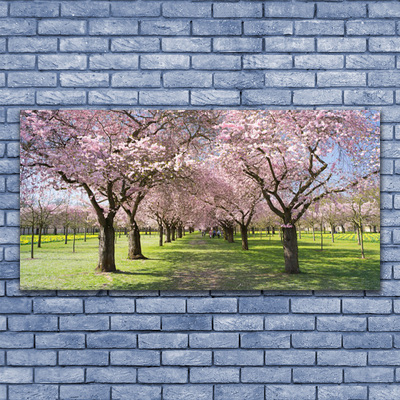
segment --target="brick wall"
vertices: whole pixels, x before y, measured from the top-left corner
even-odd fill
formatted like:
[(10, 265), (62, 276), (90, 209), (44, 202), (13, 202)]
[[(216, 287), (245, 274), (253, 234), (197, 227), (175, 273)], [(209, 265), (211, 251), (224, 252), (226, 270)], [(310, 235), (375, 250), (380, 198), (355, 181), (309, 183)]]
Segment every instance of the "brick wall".
[[(175, 399), (320, 399), (355, 399), (386, 400), (400, 398), (400, 224), (400, 89), (400, 33), (400, 2), (387, 1), (252, 1), (180, 1), (2, 1), (0, 7), (0, 399)], [(18, 206), (19, 172), (19, 110), (29, 108), (100, 108), (129, 106), (242, 108), (367, 107), (381, 110), (382, 130), (382, 290), (378, 292), (222, 292), (75, 292), (71, 291), (19, 292)]]

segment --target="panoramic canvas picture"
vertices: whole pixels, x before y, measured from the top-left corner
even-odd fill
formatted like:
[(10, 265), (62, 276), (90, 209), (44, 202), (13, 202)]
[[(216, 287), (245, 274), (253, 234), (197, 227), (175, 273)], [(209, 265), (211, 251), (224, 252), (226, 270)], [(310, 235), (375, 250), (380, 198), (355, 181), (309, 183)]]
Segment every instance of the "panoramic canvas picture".
[(379, 113), (365, 110), (136, 110), (27, 110), (21, 112), (21, 228), (20, 287), (24, 290), (328, 290), (380, 289)]

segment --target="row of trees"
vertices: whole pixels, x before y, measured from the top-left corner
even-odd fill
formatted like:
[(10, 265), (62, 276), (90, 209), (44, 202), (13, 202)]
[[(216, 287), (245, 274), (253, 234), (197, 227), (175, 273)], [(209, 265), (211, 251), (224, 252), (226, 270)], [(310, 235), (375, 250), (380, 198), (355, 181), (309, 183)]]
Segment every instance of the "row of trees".
[(53, 195), (59, 190), (84, 192), (100, 229), (98, 270), (109, 272), (116, 271), (114, 254), (116, 221), (123, 215), (129, 227), (129, 259), (143, 258), (138, 220), (151, 219), (158, 224), (161, 245), (164, 231), (168, 242), (172, 236), (181, 236), (185, 226), (205, 228), (218, 225), (223, 228), (227, 241), (233, 241), (233, 230), (236, 225), (240, 228), (243, 250), (248, 249), (247, 235), (250, 225), (278, 226), (282, 228), (285, 272), (299, 273), (296, 225), (306, 226), (316, 213), (326, 216), (332, 213), (332, 225), (342, 225), (340, 218), (344, 216), (362, 233), (365, 223), (377, 225), (372, 219), (378, 214), (379, 194), (379, 139), (378, 114), (364, 111), (203, 111), (184, 110), (87, 111), (70, 110), (66, 111), (24, 111), (21, 116), (21, 172), (23, 184), (22, 203), (27, 206), (30, 197), (40, 189), (44, 182), (52, 188), (46, 190)]

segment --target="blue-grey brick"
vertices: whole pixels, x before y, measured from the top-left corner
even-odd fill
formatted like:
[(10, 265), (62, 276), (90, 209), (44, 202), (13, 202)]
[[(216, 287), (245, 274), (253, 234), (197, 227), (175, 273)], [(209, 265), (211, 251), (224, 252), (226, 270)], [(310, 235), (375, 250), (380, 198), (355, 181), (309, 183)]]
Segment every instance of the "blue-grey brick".
[(233, 298), (205, 298), (203, 299), (188, 299), (187, 306), (188, 312), (193, 313), (232, 313), (237, 311), (237, 300)]
[(96, 331), (101, 330), (109, 330), (109, 317), (105, 316), (80, 315), (75, 315), (73, 316), (66, 316), (60, 317), (60, 328), (67, 331), (76, 330)]
[(91, 333), (87, 335), (87, 348), (132, 348), (136, 347), (136, 334), (129, 332), (130, 333), (112, 332), (102, 332), (98, 333)]
[(392, 336), (387, 333), (366, 333), (350, 334), (343, 334), (343, 348), (359, 348), (363, 349), (376, 348), (392, 348)]
[(104, 52), (108, 51), (108, 39), (100, 38), (60, 38), (60, 50), (64, 52)]
[(116, 38), (111, 40), (111, 50), (114, 52), (156, 52), (160, 50), (160, 41), (158, 38), (144, 37), (131, 37), (127, 38)]
[(264, 6), (264, 16), (270, 18), (312, 18), (314, 14), (314, 4), (310, 3), (296, 3), (296, 4), (280, 2), (267, 2)]
[(54, 349), (63, 348), (69, 348), (76, 349), (85, 347), (85, 335), (81, 333), (58, 333), (54, 334), (36, 334), (36, 348), (40, 348), (44, 349), (49, 348), (56, 348)]
[(87, 64), (87, 60), (85, 55), (78, 55), (74, 54), (69, 55), (63, 54), (58, 54), (54, 55), (38, 55), (38, 66), (39, 70), (66, 70), (70, 69), (74, 70), (77, 69), (81, 70), (85, 69)]
[(342, 383), (342, 369), (340, 368), (328, 367), (324, 368), (309, 368), (293, 368), (293, 382), (296, 383)]
[(104, 350), (60, 350), (59, 353), (59, 365), (84, 365), (103, 366), (108, 365), (108, 352)]
[(343, 313), (364, 314), (387, 314), (391, 313), (392, 308), (391, 301), (382, 299), (381, 300), (375, 299), (343, 299), (342, 304), (343, 309)]
[(182, 316), (162, 316), (162, 329), (166, 331), (186, 331), (197, 330), (195, 331), (212, 330), (212, 316), (185, 315), (184, 315)]
[(297, 365), (314, 365), (316, 360), (316, 354), (314, 351), (304, 350), (265, 350), (265, 364), (268, 365), (277, 365), (275, 366), (286, 365), (290, 366)]
[(370, 317), (368, 320), (368, 326), (370, 331), (399, 331), (400, 329), (400, 316), (385, 316), (381, 317)]
[(234, 315), (230, 316), (214, 316), (214, 330), (219, 331), (254, 331), (263, 330), (263, 316), (237, 316)]
[(89, 35), (134, 35), (138, 34), (138, 21), (131, 19), (121, 20), (123, 19), (112, 19), (110, 18), (106, 19), (102, 19), (94, 19), (89, 21)]
[(50, 368), (39, 368), (35, 369), (35, 382), (42, 383), (83, 383), (85, 378), (84, 377), (84, 368), (76, 367), (63, 368), (55, 367)]
[(242, 30), (242, 26), (241, 21), (231, 20), (205, 20), (196, 20), (192, 22), (193, 26), (193, 35), (204, 36), (221, 36), (219, 35), (228, 36), (233, 36), (240, 35)]
[(264, 365), (264, 355), (263, 351), (259, 350), (218, 350), (214, 352), (214, 365), (232, 365), (236, 366), (247, 365)]
[(161, 400), (161, 387), (152, 385), (153, 386), (134, 384), (136, 385), (120, 385), (112, 387), (112, 398), (116, 400), (140, 400), (144, 399), (153, 400)]
[(6, 265), (4, 262), (0, 270), (0, 277), (3, 279), (8, 279), (19, 278), (19, 263), (7, 263)]
[(291, 368), (276, 368), (254, 367), (246, 367), (242, 368), (241, 375), (241, 381), (245, 383), (290, 383), (291, 379)]
[(135, 310), (135, 299), (128, 299), (108, 298), (104, 299), (100, 298), (85, 299), (85, 312), (88, 313), (133, 313)]
[(375, 72), (370, 72), (368, 76), (368, 80), (369, 86), (376, 87), (384, 87), (389, 86), (398, 87), (400, 84), (400, 71), (373, 71)]
[(58, 321), (57, 317), (49, 316), (38, 316), (31, 315), (27, 316), (10, 316), (8, 319), (8, 326), (9, 330), (14, 331), (56, 331), (58, 327)]
[(86, 382), (89, 383), (136, 383), (136, 370), (131, 368), (115, 367), (109, 367), (107, 368), (87, 368), (86, 373)]
[(341, 72), (333, 71), (325, 72), (318, 72), (317, 77), (317, 83), (319, 87), (324, 87), (347, 86), (366, 86), (366, 72), (355, 72), (339, 71)]
[(189, 385), (187, 384), (183, 386), (181, 385), (167, 385), (163, 387), (163, 400), (185, 400), (189, 399), (204, 400), (208, 400), (212, 398), (213, 394), (213, 390), (212, 386), (208, 385)]
[(380, 383), (393, 382), (394, 380), (394, 372), (392, 368), (374, 367), (365, 367), (361, 368), (345, 368), (344, 373), (344, 379), (346, 383), (349, 382), (354, 383), (363, 382), (372, 383), (377, 382), (375, 383), (382, 382)]
[(400, 38), (392, 37), (378, 38), (380, 37), (369, 38), (369, 50), (372, 52), (397, 52), (400, 46)]
[[(69, 73), (60, 73), (60, 82), (61, 86), (66, 87), (104, 87), (109, 85), (109, 78), (108, 73), (95, 73), (87, 72), (89, 73), (81, 72), (75, 73), (71, 72)], [(40, 73), (42, 75), (46, 73)]]
[(385, 105), (393, 103), (393, 93), (391, 90), (366, 89), (362, 90), (344, 90), (344, 100), (345, 104), (350, 105)]
[(218, 367), (206, 368), (196, 367), (190, 368), (190, 382), (193, 383), (239, 383), (239, 368)]
[(302, 384), (303, 385), (267, 385), (265, 389), (266, 389), (266, 398), (269, 399), (292, 400), (296, 398), (300, 398), (303, 400), (314, 400), (316, 395), (315, 396), (316, 391), (315, 386), (311, 386)]
[(292, 312), (297, 313), (340, 313), (340, 299), (330, 298), (320, 298), (316, 299), (314, 298), (310, 299), (304, 298), (296, 298), (291, 301), (291, 308)]
[(292, 346), (295, 348), (341, 348), (341, 334), (335, 333), (308, 332), (306, 333), (292, 333)]
[(55, 73), (45, 72), (34, 72), (10, 72), (8, 75), (8, 86), (11, 87), (55, 87), (57, 84), (57, 77)]
[(160, 318), (159, 316), (130, 315), (124, 316), (111, 316), (111, 330), (131, 330), (135, 331), (146, 330), (159, 330), (161, 325)]
[(240, 384), (242, 385), (215, 385), (215, 400), (264, 400), (264, 386), (259, 385)]
[(313, 55), (295, 55), (295, 67), (302, 69), (338, 69), (343, 68), (344, 62), (344, 55), (327, 55), (315, 54)]
[(362, 53), (366, 51), (366, 39), (362, 38), (317, 38), (317, 52), (324, 52), (328, 53), (331, 52), (338, 53), (349, 52)]
[(357, 3), (344, 3), (339, 5), (339, 6), (333, 3), (317, 3), (317, 17), (320, 18), (345, 19), (366, 17), (367, 10), (365, 4)]
[(239, 298), (239, 312), (242, 313), (287, 313), (289, 310), (289, 298), (277, 297), (272, 298), (264, 297), (257, 297), (251, 298)]
[(315, 87), (315, 74), (307, 72), (280, 72), (270, 71), (265, 74), (265, 86), (273, 88), (276, 87)]
[(42, 91), (37, 93), (37, 104), (44, 105), (67, 105), (86, 104), (86, 92), (82, 90), (83, 91), (78, 91), (72, 90), (70, 91), (66, 90), (60, 91), (62, 90), (53, 91)]
[[(355, 35), (359, 36), (366, 35), (395, 35), (395, 21), (370, 20), (364, 20), (350, 21), (352, 20), (346, 22), (346, 29), (347, 35)], [(379, 3), (381, 5), (383, 4)]]
[(304, 21), (295, 21), (295, 32), (297, 35), (312, 36), (319, 35), (336, 36), (340, 36), (344, 34), (344, 21), (332, 21), (310, 20), (306, 20)]
[(10, 18), (6, 19), (0, 19), (0, 36), (28, 35), (34, 35), (36, 30), (36, 23), (35, 19), (27, 19)]
[(318, 399), (323, 400), (350, 400), (354, 399), (365, 400), (367, 399), (367, 390), (368, 390), (366, 386), (346, 385), (341, 386), (335, 385), (326, 386), (318, 385)]
[(216, 52), (245, 52), (243, 53), (262, 52), (262, 38), (214, 38), (213, 41), (213, 50)]
[(322, 316), (317, 318), (317, 329), (320, 331), (365, 331), (367, 327), (367, 322), (365, 317), (338, 316), (321, 317)]
[(315, 330), (315, 317), (304, 316), (290, 315), (279, 315), (277, 316), (267, 316), (265, 319), (265, 330), (289, 330), (300, 331)]
[(212, 352), (203, 350), (168, 350), (162, 352), (162, 365), (170, 365), (201, 366), (206, 366), (212, 364)]
[[(139, 103), (142, 105), (185, 105), (189, 104), (189, 92), (186, 90), (180, 90), (170, 91), (167, 90), (163, 91), (139, 91)], [(176, 308), (172, 305), (159, 312), (164, 313), (178, 313), (182, 312), (180, 305)], [(142, 310), (146, 310), (146, 306), (142, 306)], [(141, 311), (144, 312), (157, 312), (155, 311)], [(160, 299), (161, 301), (165, 299)], [(157, 309), (157, 307), (154, 308)]]
[(189, 69), (189, 56), (185, 55), (177, 55), (157, 54), (152, 55), (142, 55), (140, 59), (140, 65), (142, 69)]
[(396, 350), (378, 350), (380, 351), (372, 350), (374, 351), (369, 351), (368, 357), (368, 361), (369, 365), (400, 365), (400, 351)]
[(114, 104), (122, 104), (133, 105), (137, 104), (138, 100), (138, 94), (136, 91), (126, 90), (120, 90), (104, 89), (102, 90), (94, 90), (89, 92), (89, 96), (88, 100), (89, 104), (103, 104), (107, 105)]
[(139, 334), (139, 348), (155, 349), (160, 348), (186, 348), (188, 344), (188, 335), (179, 333), (150, 333), (148, 334)]
[(50, 38), (28, 37), (10, 37), (8, 43), (8, 48), (10, 52), (14, 52), (16, 53), (20, 52), (37, 53), (56, 52), (57, 48), (57, 38)]
[(33, 380), (33, 368), (23, 368), (25, 367), (17, 368), (12, 368), (4, 367), (0, 369), (0, 383), (6, 383), (10, 384), (15, 383), (31, 383)]
[(66, 17), (101, 17), (109, 15), (109, 4), (106, 2), (90, 1), (92, 2), (67, 2), (61, 4), (61, 16)]
[(194, 69), (217, 70), (239, 70), (241, 67), (241, 60), (240, 56), (234, 55), (218, 55), (215, 54), (211, 55), (192, 55), (192, 66)]
[[(7, 328), (7, 317), (5, 316), (1, 316), (0, 321), (0, 331), (5, 331)], [(4, 293), (3, 294), (4, 296)]]
[(156, 367), (151, 367), (149, 368), (138, 368), (138, 382), (143, 383), (186, 383), (188, 380), (188, 372), (187, 368), (163, 367), (154, 368)]
[[(392, 209), (393, 207), (393, 196), (389, 194), (381, 194), (381, 209)], [(391, 244), (392, 240), (392, 232), (387, 230), (382, 230), (381, 233), (381, 243), (386, 244)], [(381, 164), (381, 174), (383, 175), (387, 174), (392, 175), (393, 173), (393, 160), (389, 160), (389, 162), (388, 163), (386, 159), (386, 165), (384, 170), (382, 167), (382, 161)]]
[(86, 26), (85, 21), (72, 20), (68, 19), (58, 19), (56, 20), (40, 20), (38, 23), (38, 33), (41, 35), (82, 35), (86, 33)]
[(392, 69), (395, 65), (395, 61), (394, 56), (390, 55), (373, 55), (370, 54), (366, 55), (346, 55), (346, 68), (355, 69)]
[(28, 70), (34, 68), (35, 62), (35, 55), (10, 55), (2, 55), (0, 59), (0, 68), (4, 70), (23, 69)]
[[(397, 265), (393, 266), (393, 278), (396, 279), (400, 279), (400, 265)], [(395, 312), (397, 313), (399, 309), (396, 300), (394, 303)]]
[(143, 35), (154, 35), (161, 36), (168, 35), (166, 36), (175, 35), (188, 35), (190, 32), (190, 21), (183, 21), (175, 20), (177, 21), (159, 20), (152, 21), (148, 20), (141, 21), (141, 29), (140, 33)]
[(92, 384), (86, 385), (60, 385), (60, 399), (65, 400), (75, 399), (96, 400), (108, 400), (110, 397), (110, 385)]
[(162, 5), (162, 13), (164, 17), (181, 18), (204, 18), (211, 17), (211, 3), (199, 3), (177, 2), (168, 2)]
[(291, 101), (291, 95), (290, 91), (286, 90), (267, 90), (256, 89), (252, 90), (244, 90), (242, 93), (242, 103), (245, 105), (264, 105), (262, 104), (271, 105), (289, 105)]
[(32, 384), (28, 385), (9, 385), (9, 400), (17, 400), (21, 399), (30, 400), (46, 400), (58, 397), (58, 385), (41, 385)]
[[(0, 86), (3, 87), (5, 86), (5, 75), (6, 74), (2, 73), (0, 75)], [(4, 122), (3, 120), (2, 122)]]
[(138, 56), (133, 54), (129, 55), (121, 54), (100, 54), (98, 55), (91, 55), (89, 59), (89, 64), (91, 69), (99, 70), (106, 69), (116, 70), (129, 69), (138, 69)]
[(32, 348), (34, 343), (33, 334), (29, 333), (17, 333), (1, 332), (0, 335), (1, 348), (5, 349), (10, 348), (14, 349), (23, 348)]
[(56, 314), (83, 313), (83, 303), (81, 299), (76, 299), (54, 298), (38, 298), (33, 300), (33, 306), (34, 312), (39, 314), (44, 313)]
[(156, 366), (160, 365), (160, 354), (158, 351), (150, 350), (114, 350), (110, 352), (110, 359), (111, 365), (141, 366)]
[(214, 4), (213, 13), (214, 18), (222, 18), (226, 17), (230, 18), (251, 17), (262, 17), (262, 4), (258, 3), (247, 3), (243, 2), (226, 4), (225, 2), (219, 3)]
[(183, 51), (188, 52), (211, 52), (211, 39), (207, 38), (163, 38), (161, 47), (163, 52), (176, 52), (178, 53)]
[(154, 17), (160, 15), (160, 3), (156, 2), (127, 2), (121, 2), (111, 3), (111, 15), (118, 17)]
[[(342, 94), (341, 90), (329, 89), (308, 89), (304, 90), (300, 90), (294, 91), (293, 100), (294, 105), (326, 105), (324, 104), (338, 105), (342, 103)], [(327, 312), (340, 312), (338, 311), (328, 311), (333, 308), (329, 308)], [(318, 306), (318, 302), (313, 308)], [(338, 300), (336, 299), (330, 299), (333, 300)], [(310, 310), (309, 312), (314, 312)], [(325, 312), (321, 310), (320, 312)]]
[(369, 17), (372, 18), (391, 18), (400, 17), (400, 4), (396, 3), (398, 2), (381, 2), (371, 3), (369, 6)]
[[(32, 304), (31, 299), (25, 298), (0, 298), (0, 313), (4, 314), (8, 313), (13, 314), (28, 314), (31, 312)], [(7, 241), (3, 240), (1, 241), (5, 243)], [(0, 238), (1, 236), (1, 230), (0, 231)], [(7, 228), (0, 228), (5, 229)]]
[(375, 386), (371, 385), (369, 395), (369, 399), (372, 400), (381, 400), (394, 399), (399, 397), (400, 395), (400, 387), (399, 385), (393, 386), (395, 385), (389, 385), (385, 386), (383, 385), (379, 385)]
[(8, 12), (8, 4), (4, 2), (0, 4), (0, 17), (6, 17)]
[(274, 333), (258, 332), (256, 333), (249, 333), (241, 334), (241, 347), (244, 348), (290, 348), (290, 334), (286, 333)]
[(262, 21), (244, 21), (244, 35), (256, 35), (258, 36), (263, 35), (289, 35), (293, 34), (293, 23), (290, 21), (266, 20)]
[(317, 356), (317, 365), (330, 366), (328, 365), (337, 366), (367, 366), (367, 353), (365, 352), (354, 351), (338, 350), (329, 350), (325, 351), (318, 351)]
[(211, 332), (209, 333), (194, 333), (189, 335), (189, 346), (192, 348), (237, 348), (239, 345), (239, 333), (217, 333)]
[(7, 364), (11, 366), (55, 366), (57, 359), (57, 355), (56, 351), (52, 350), (25, 350), (12, 350), (7, 352)]
[[(210, 72), (195, 71), (189, 70), (191, 71), (175, 71), (165, 72), (163, 75), (163, 81), (164, 87), (170, 87), (174, 88), (183, 87), (212, 87), (212, 73)], [(158, 77), (158, 86), (160, 83), (160, 78)]]
[(29, 3), (20, 1), (22, 2), (14, 2), (10, 4), (10, 16), (15, 17), (55, 17), (59, 16), (59, 6), (57, 3), (43, 2), (31, 2)]
[[(290, 52), (309, 52), (314, 51), (315, 48), (314, 39), (310, 38), (304, 38), (276, 37), (264, 38), (265, 50), (269, 52), (283, 52), (287, 53)], [(266, 58), (266, 56), (263, 57)]]

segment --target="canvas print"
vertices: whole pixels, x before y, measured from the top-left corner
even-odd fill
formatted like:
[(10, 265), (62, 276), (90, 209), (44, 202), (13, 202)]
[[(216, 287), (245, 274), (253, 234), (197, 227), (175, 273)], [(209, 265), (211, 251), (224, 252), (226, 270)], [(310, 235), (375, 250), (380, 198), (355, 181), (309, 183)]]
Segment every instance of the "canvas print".
[(379, 112), (363, 110), (135, 110), (26, 110), (21, 112), (21, 225), (20, 287), (25, 290), (310, 290), (329, 290), (380, 289)]

